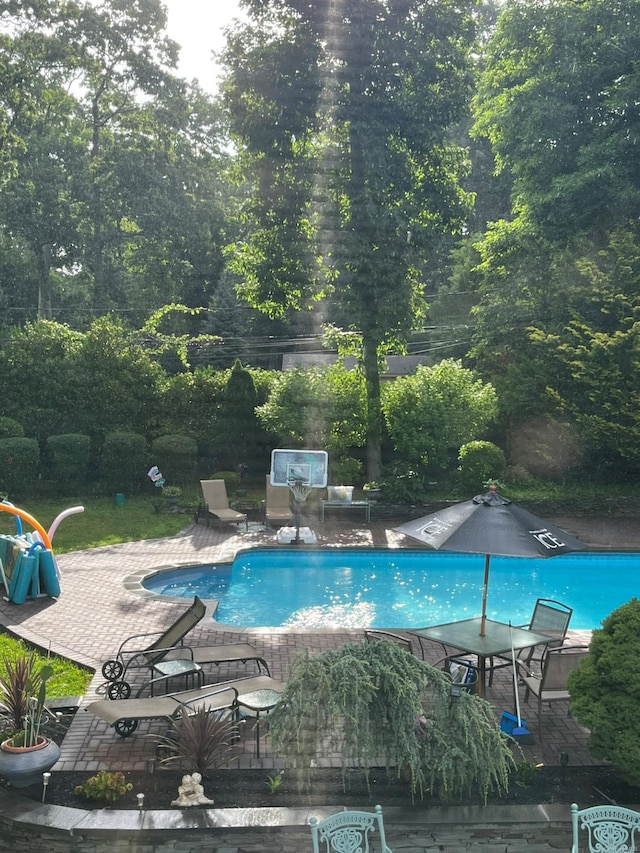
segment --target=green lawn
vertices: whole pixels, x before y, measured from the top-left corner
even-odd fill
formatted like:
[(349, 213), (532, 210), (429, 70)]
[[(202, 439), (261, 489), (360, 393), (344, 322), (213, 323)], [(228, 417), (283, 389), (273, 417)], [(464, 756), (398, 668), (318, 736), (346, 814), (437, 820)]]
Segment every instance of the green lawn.
[[(50, 664), (55, 673), (47, 683), (47, 695), (48, 699), (60, 697), (84, 695), (93, 673), (63, 658), (53, 656), (48, 658), (46, 654), (36, 652), (36, 671), (38, 671), (45, 662)], [(32, 651), (32, 648), (21, 641), (6, 634), (0, 634), (0, 678), (4, 678), (6, 673), (6, 660), (14, 662), (17, 657)]]
[[(191, 513), (168, 513), (164, 511), (157, 512), (151, 497), (137, 497), (128, 499), (124, 505), (118, 507), (112, 499), (103, 498), (77, 499), (64, 498), (43, 500), (29, 499), (15, 506), (31, 515), (46, 531), (61, 511), (73, 506), (84, 506), (84, 512), (64, 518), (53, 536), (53, 549), (56, 554), (122, 542), (173, 536), (192, 521)], [(0, 516), (0, 533), (16, 533), (16, 524), (14, 515), (2, 512)], [(24, 521), (23, 528), (25, 532), (32, 528)]]

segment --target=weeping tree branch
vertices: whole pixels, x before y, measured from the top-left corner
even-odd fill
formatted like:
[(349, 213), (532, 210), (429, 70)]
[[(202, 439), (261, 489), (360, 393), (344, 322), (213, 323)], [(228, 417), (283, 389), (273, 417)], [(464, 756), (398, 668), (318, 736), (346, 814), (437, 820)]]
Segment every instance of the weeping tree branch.
[(486, 798), (491, 791), (505, 792), (508, 788), (509, 772), (516, 764), (510, 748), (512, 741), (500, 731), (491, 706), (483, 699), (465, 692), (457, 698), (450, 695), (451, 681), (447, 674), (406, 652), (390, 641), (381, 640), (374, 643), (348, 644), (312, 657), (306, 651), (299, 654), (293, 663), (282, 699), (269, 716), (271, 746), (290, 766), (302, 771), (308, 786), (312, 764), (329, 749), (341, 753), (343, 774), (352, 767), (362, 768), (368, 777), (372, 767), (384, 766), (389, 774), (408, 777), (412, 796), (429, 793), (452, 798), (476, 789)]

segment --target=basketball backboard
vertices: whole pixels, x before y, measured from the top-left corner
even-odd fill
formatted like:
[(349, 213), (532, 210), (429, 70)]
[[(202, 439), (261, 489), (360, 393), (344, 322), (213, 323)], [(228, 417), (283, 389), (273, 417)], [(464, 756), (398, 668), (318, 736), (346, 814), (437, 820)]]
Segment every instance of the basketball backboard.
[(285, 449), (273, 449), (271, 456), (270, 484), (274, 486), (289, 486), (293, 481), (315, 488), (325, 488), (327, 483), (328, 455), (326, 451), (320, 451)]

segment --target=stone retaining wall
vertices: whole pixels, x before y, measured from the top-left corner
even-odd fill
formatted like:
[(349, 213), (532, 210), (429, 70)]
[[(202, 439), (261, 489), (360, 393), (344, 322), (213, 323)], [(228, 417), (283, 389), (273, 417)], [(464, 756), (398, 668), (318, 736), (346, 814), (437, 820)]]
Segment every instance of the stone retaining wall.
[[(42, 805), (3, 790), (0, 794), (0, 853), (159, 853), (303, 853), (312, 849), (308, 820), (313, 814), (320, 819), (343, 808), (339, 806), (311, 809), (212, 809), (151, 811), (85, 810)], [(384, 810), (388, 844), (395, 853), (454, 853), (480, 849), (485, 853), (542, 853), (546, 851), (569, 850), (571, 845), (569, 806), (457, 807), (430, 810), (390, 808)]]

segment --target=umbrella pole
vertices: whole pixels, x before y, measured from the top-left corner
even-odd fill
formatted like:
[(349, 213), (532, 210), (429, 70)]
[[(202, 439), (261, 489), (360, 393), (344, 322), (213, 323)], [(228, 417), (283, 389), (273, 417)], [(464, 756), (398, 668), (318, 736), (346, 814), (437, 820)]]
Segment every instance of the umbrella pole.
[(489, 574), (490, 556), (488, 553), (485, 558), (484, 580), (482, 598), (482, 608), (481, 621), (480, 636), (484, 637), (486, 628), (486, 619), (487, 601)]

